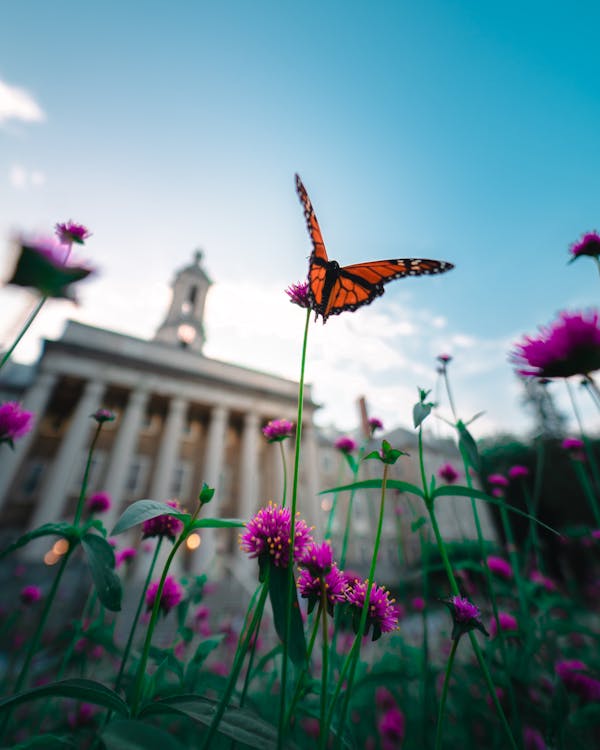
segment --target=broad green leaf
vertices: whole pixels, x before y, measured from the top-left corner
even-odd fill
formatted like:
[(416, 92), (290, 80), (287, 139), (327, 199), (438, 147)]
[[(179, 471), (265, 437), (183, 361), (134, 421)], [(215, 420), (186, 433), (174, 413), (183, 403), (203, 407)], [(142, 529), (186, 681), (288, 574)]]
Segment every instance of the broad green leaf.
[(164, 503), (148, 499), (144, 499), (135, 502), (127, 507), (117, 522), (110, 535), (113, 536), (119, 534), (147, 520), (163, 515), (167, 515), (172, 516), (185, 522), (191, 517), (188, 513), (180, 511)]
[(532, 521), (555, 534), (560, 536), (560, 532), (529, 514), (507, 503), (503, 500), (489, 496), (483, 491), (462, 486), (452, 485), (443, 485), (436, 489), (433, 495), (434, 501), (437, 497), (444, 496), (458, 496), (479, 499), (499, 507), (503, 507), (507, 510), (522, 516)]
[[(269, 595), (273, 612), (274, 625), (279, 638), (283, 642), (286, 636), (286, 613), (288, 609), (288, 569), (271, 565), (269, 580)], [(292, 584), (292, 608), (290, 614), (290, 618), (288, 652), (293, 664), (302, 665), (306, 662), (306, 643), (303, 625), (298, 600), (297, 588), (294, 580)]]
[(149, 725), (137, 720), (118, 720), (110, 723), (101, 735), (106, 750), (184, 750), (186, 746), (175, 739), (173, 735), (158, 727)]
[(32, 738), (29, 740), (14, 746), (12, 746), (12, 750), (29, 750), (32, 748), (39, 748), (42, 750), (65, 750), (65, 748), (75, 748), (73, 741), (67, 737), (63, 737), (51, 734), (43, 734)]
[(63, 521), (58, 523), (51, 523), (45, 524), (19, 537), (16, 541), (0, 552), (0, 559), (19, 548), (27, 544), (33, 539), (45, 536), (58, 536), (67, 538), (71, 543), (78, 538), (78, 528), (70, 524)]
[(70, 285), (87, 277), (92, 272), (89, 268), (62, 265), (59, 260), (53, 261), (33, 246), (24, 245), (20, 246), (20, 253), (12, 276), (7, 283), (15, 285), (37, 289), (41, 294), (47, 297), (64, 298), (74, 300), (75, 297)]
[(104, 538), (96, 534), (88, 533), (82, 537), (81, 542), (84, 549), (92, 577), (99, 599), (106, 608), (112, 611), (121, 611), (122, 588), (120, 579), (114, 570), (115, 562), (114, 550)]
[(459, 421), (456, 426), (459, 434), (459, 449), (463, 458), (467, 461), (468, 465), (474, 469), (478, 474), (481, 473), (481, 461), (476, 443), (474, 439), (463, 423)]
[[(271, 750), (277, 747), (277, 728), (266, 721), (249, 709), (229, 706), (225, 711), (218, 727), (218, 732), (234, 740), (259, 750)], [(204, 725), (209, 726), (216, 711), (218, 703), (199, 696), (176, 696), (151, 703), (142, 710), (140, 716), (163, 713), (177, 713), (185, 715)], [(286, 745), (286, 750), (293, 750), (294, 746), (288, 741)]]
[(417, 428), (422, 424), (422, 422), (430, 415), (433, 404), (427, 403), (423, 403), (419, 402), (414, 405), (413, 410), (413, 419), (414, 427)]
[(125, 716), (129, 716), (129, 709), (126, 703), (120, 698), (118, 694), (101, 683), (86, 679), (67, 679), (39, 687), (26, 690), (4, 699), (0, 701), (0, 711), (40, 698), (55, 697), (65, 697), (100, 705), (110, 709), (115, 712)]
[[(344, 491), (364, 489), (381, 489), (382, 485), (382, 479), (371, 479), (356, 482), (321, 491), (319, 494), (326, 494)], [(386, 483), (387, 488), (397, 489), (403, 492), (407, 492), (418, 496), (424, 499), (424, 494), (421, 488), (415, 485), (399, 480), (388, 479)]]
[(191, 529), (206, 528), (239, 528), (244, 527), (246, 522), (242, 519), (230, 518), (232, 519), (220, 518), (202, 518), (194, 521), (191, 525)]

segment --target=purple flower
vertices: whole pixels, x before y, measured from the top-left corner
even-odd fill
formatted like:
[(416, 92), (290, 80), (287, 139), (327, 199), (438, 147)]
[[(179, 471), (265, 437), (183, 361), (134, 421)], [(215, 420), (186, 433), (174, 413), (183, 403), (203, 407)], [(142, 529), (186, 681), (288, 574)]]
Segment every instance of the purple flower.
[(600, 255), (600, 237), (596, 231), (584, 234), (581, 239), (570, 246), (569, 251), (572, 257), (569, 262), (572, 262), (581, 256), (586, 256), (598, 258)]
[(507, 580), (513, 578), (513, 571), (511, 566), (507, 561), (500, 557), (494, 556), (487, 556), (487, 566), (491, 572)]
[(22, 603), (26, 605), (30, 605), (35, 603), (40, 600), (41, 596), (41, 590), (38, 586), (32, 585), (28, 585), (22, 588), (19, 596)]
[(528, 377), (532, 376), (546, 378), (561, 377), (565, 378), (575, 375), (587, 375), (600, 367), (600, 325), (598, 311), (590, 310), (586, 312), (561, 312), (557, 321), (546, 327), (540, 327), (540, 335), (535, 338), (526, 336), (523, 342), (511, 353), (510, 358), (517, 367), (518, 374)]
[(507, 478), (501, 474), (492, 474), (487, 477), (487, 480), (490, 485), (498, 487), (506, 487), (510, 484)]
[(444, 365), (446, 365), (450, 362), (452, 361), (452, 356), (446, 353), (443, 353), (437, 356), (437, 360)]
[(457, 640), (465, 633), (477, 628), (486, 635), (489, 635), (482, 622), (479, 608), (464, 597), (454, 595), (448, 599), (443, 601), (449, 609), (453, 620), (453, 630), (451, 636), (452, 640)]
[(341, 452), (349, 454), (353, 452), (357, 449), (357, 445), (356, 441), (352, 438), (348, 436), (340, 436), (334, 443), (334, 447)]
[(526, 466), (520, 465), (515, 465), (510, 467), (508, 471), (508, 475), (510, 479), (514, 480), (522, 478), (529, 476), (530, 471)]
[(523, 732), (525, 750), (546, 750), (547, 747), (542, 735), (538, 730), (532, 727), (525, 727)]
[(291, 302), (303, 308), (310, 308), (311, 306), (309, 292), (309, 286), (308, 282), (298, 282), (300, 283), (290, 285), (285, 291), (290, 298)]
[(102, 424), (106, 422), (110, 422), (114, 421), (116, 417), (113, 411), (103, 408), (98, 408), (91, 416), (98, 424)]
[(261, 430), (269, 443), (280, 442), (284, 440), (292, 435), (293, 425), (291, 422), (285, 419), (278, 420), (272, 420)]
[(385, 711), (378, 724), (378, 729), (380, 737), (382, 750), (400, 750), (403, 741), (405, 732), (405, 717), (398, 707), (394, 706)]
[[(383, 633), (392, 631), (397, 628), (399, 620), (398, 610), (394, 599), (390, 599), (389, 592), (384, 588), (373, 583), (370, 590), (369, 609), (367, 616), (364, 636), (367, 636), (371, 625), (373, 629), (372, 640), (377, 640)], [(346, 596), (353, 612), (353, 629), (357, 634), (366, 596), (368, 581), (355, 581), (354, 585), (347, 589)]]
[(411, 606), (414, 610), (418, 612), (422, 612), (425, 608), (426, 604), (424, 598), (420, 596), (416, 596), (411, 601)]
[[(498, 612), (498, 619), (501, 630), (507, 632), (514, 631), (518, 631), (518, 624), (516, 618), (512, 615), (506, 612)], [(492, 618), (490, 625), (490, 633), (492, 637), (496, 637), (498, 630), (496, 619)]]
[(576, 450), (580, 450), (584, 448), (584, 443), (581, 439), (575, 438), (566, 438), (562, 441), (561, 446), (566, 451)]
[(55, 226), (55, 232), (59, 240), (63, 244), (70, 244), (74, 243), (83, 245), (85, 240), (89, 238), (91, 234), (86, 227), (70, 220), (63, 223), (57, 223)]
[(137, 554), (137, 549), (130, 547), (122, 549), (115, 554), (115, 567), (118, 568), (125, 563), (129, 563), (135, 558)]
[(439, 477), (448, 484), (453, 484), (458, 479), (459, 475), (457, 471), (451, 463), (447, 462), (441, 466), (438, 470), (438, 477)]
[(316, 604), (321, 601), (322, 594), (324, 589), (327, 602), (327, 610), (330, 616), (333, 616), (333, 608), (336, 603), (340, 603), (346, 600), (347, 583), (345, 575), (334, 563), (327, 571), (314, 575), (309, 568), (302, 568), (299, 575), (297, 585), (302, 598), (308, 599), (308, 612), (310, 613)]
[(380, 419), (375, 417), (371, 417), (368, 421), (371, 436), (373, 436), (377, 430), (383, 430), (384, 428), (383, 423)]
[(313, 542), (306, 547), (298, 557), (298, 563), (302, 568), (307, 568), (311, 575), (316, 576), (321, 576), (330, 571), (333, 564), (333, 552), (330, 543), (326, 541), (320, 544)]
[(578, 660), (561, 660), (555, 663), (555, 670), (567, 689), (568, 690), (580, 696), (583, 700), (593, 702), (600, 701), (600, 682), (587, 674), (589, 670), (588, 666), (584, 663)]
[[(183, 522), (179, 519), (171, 515), (165, 514), (147, 520), (142, 523), (142, 538), (157, 537), (166, 537), (174, 542), (183, 529)], [(179, 503), (175, 500), (170, 500), (166, 504), (176, 510), (181, 511)]]
[[(179, 603), (184, 595), (181, 587), (172, 576), (167, 576), (164, 583), (159, 606), (165, 615)], [(150, 584), (146, 592), (146, 605), (148, 610), (153, 609), (157, 596), (159, 585), (159, 581)]]
[(13, 440), (21, 437), (31, 430), (33, 421), (33, 413), (23, 410), (18, 402), (6, 402), (0, 405), (0, 442), (7, 442), (12, 443)]
[(110, 509), (112, 503), (110, 495), (105, 492), (95, 492), (88, 498), (87, 505), (88, 510), (92, 513), (103, 513)]
[(544, 575), (538, 570), (533, 570), (530, 575), (530, 580), (546, 589), (548, 591), (555, 591), (557, 587), (553, 580), (549, 578)]
[[(291, 512), (289, 508), (284, 508), (269, 501), (268, 506), (259, 510), (255, 516), (246, 523), (246, 531), (240, 535), (240, 548), (252, 557), (271, 559), (272, 563), (279, 567), (288, 567), (290, 559)], [(302, 519), (295, 519), (294, 560), (298, 559), (312, 541), (311, 530)]]

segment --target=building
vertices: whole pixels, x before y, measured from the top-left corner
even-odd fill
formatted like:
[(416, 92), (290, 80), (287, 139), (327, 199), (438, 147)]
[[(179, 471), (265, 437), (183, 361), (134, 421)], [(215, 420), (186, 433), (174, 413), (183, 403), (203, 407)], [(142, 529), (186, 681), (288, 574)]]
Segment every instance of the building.
[[(192, 263), (175, 274), (171, 305), (153, 340), (148, 341), (69, 320), (60, 339), (45, 341), (40, 359), (32, 369), (17, 365), (7, 369), (0, 386), (2, 400), (19, 398), (37, 416), (34, 430), (16, 443), (14, 453), (7, 449), (0, 453), (0, 512), (2, 536), (6, 539), (47, 522), (72, 518), (96, 424), (89, 416), (100, 406), (114, 411), (117, 420), (103, 425), (90, 468), (88, 493), (103, 489), (114, 499), (111, 510), (102, 518), (108, 530), (129, 502), (143, 498), (162, 500), (177, 498), (186, 509), (194, 510), (203, 482), (217, 489), (213, 500), (205, 510), (209, 516), (248, 518), (266, 500), (281, 500), (283, 473), (279, 449), (266, 443), (260, 429), (271, 419), (285, 418), (296, 423), (298, 384), (293, 381), (204, 357), (204, 304), (211, 283), (203, 268), (201, 252), (196, 252)], [(187, 550), (184, 567), (197, 572), (209, 564), (230, 568), (239, 557), (236, 531), (213, 532), (206, 530), (196, 551)], [(307, 466), (316, 464), (313, 416), (316, 408), (309, 387), (305, 387), (303, 449)], [(317, 481), (314, 472), (305, 471), (300, 476), (303, 508), (312, 523), (318, 522)], [(42, 557), (49, 543), (27, 545), (28, 555)]]

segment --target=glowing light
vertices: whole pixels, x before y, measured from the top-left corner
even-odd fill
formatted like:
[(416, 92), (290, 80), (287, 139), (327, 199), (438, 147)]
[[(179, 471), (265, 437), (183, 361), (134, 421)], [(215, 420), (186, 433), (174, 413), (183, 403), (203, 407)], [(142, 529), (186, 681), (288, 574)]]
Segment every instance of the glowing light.
[(66, 553), (69, 548), (69, 543), (65, 538), (61, 538), (54, 544), (51, 551), (58, 557)]
[(50, 566), (55, 564), (59, 559), (59, 555), (55, 554), (53, 550), (49, 550), (44, 556), (43, 560), (46, 565)]
[(186, 545), (188, 549), (193, 550), (197, 549), (201, 543), (201, 539), (200, 535), (196, 533), (192, 533), (187, 537), (186, 541)]
[(322, 510), (327, 512), (331, 510), (332, 506), (332, 500), (329, 498), (324, 498), (321, 502), (321, 508)]
[(196, 336), (196, 331), (192, 325), (186, 324), (181, 324), (178, 328), (177, 334), (180, 341), (186, 345), (188, 345), (192, 343)]

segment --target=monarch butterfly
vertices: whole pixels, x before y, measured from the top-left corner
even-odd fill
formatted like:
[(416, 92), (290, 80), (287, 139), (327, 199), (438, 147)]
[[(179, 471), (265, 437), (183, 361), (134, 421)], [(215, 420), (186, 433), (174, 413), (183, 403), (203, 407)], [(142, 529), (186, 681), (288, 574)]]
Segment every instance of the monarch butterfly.
[(295, 175), (296, 187), (303, 208), (308, 230), (313, 247), (309, 262), (308, 291), (311, 308), (326, 321), (330, 315), (337, 315), (347, 310), (354, 311), (361, 306), (368, 304), (376, 297), (384, 293), (383, 284), (401, 277), (440, 273), (450, 270), (454, 267), (452, 263), (443, 261), (411, 258), (383, 260), (356, 264), (342, 267), (334, 260), (329, 260), (323, 240), (320, 228), (309, 197), (300, 177)]

